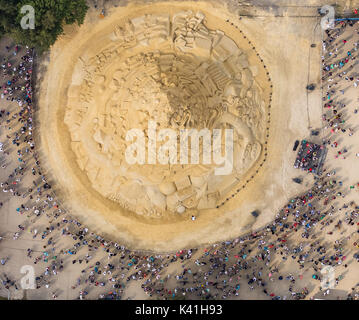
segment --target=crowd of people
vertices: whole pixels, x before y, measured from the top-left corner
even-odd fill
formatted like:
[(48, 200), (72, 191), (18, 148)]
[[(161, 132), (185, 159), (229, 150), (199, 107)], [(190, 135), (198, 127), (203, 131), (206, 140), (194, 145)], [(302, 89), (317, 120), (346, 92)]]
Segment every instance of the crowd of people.
[(321, 174), (322, 166), (324, 162), (326, 154), (326, 150), (324, 145), (320, 145), (303, 140), (300, 147), (294, 166), (295, 168), (299, 168), (308, 172), (312, 173)]
[[(325, 290), (325, 278), (321, 271), (324, 265), (337, 269), (335, 280), (337, 285), (344, 278), (343, 274), (350, 267), (357, 268), (359, 260), (352, 257), (359, 246), (358, 236), (359, 230), (359, 208), (354, 201), (343, 202), (347, 192), (336, 176), (336, 171), (325, 167), (321, 176), (315, 176), (315, 184), (305, 193), (294, 198), (278, 212), (274, 221), (260, 230), (238, 238), (204, 247), (188, 249), (165, 254), (137, 252), (93, 232), (76, 220), (62, 207), (45, 176), (35, 147), (33, 118), (35, 110), (32, 99), (33, 51), (26, 47), (8, 45), (2, 64), (0, 103), (10, 106), (0, 111), (1, 136), (7, 139), (0, 144), (2, 170), (7, 170), (16, 161), (16, 167), (1, 184), (3, 195), (0, 206), (12, 196), (22, 203), (10, 215), (19, 215), (23, 220), (14, 234), (0, 228), (0, 278), (4, 287), (9, 290), (21, 290), (19, 281), (13, 278), (6, 268), (10, 258), (4, 255), (1, 241), (8, 240), (17, 241), (27, 233), (31, 234), (32, 239), (40, 241), (42, 249), (27, 248), (24, 252), (25, 259), (36, 268), (36, 289), (46, 288), (51, 299), (64, 298), (60, 293), (64, 290), (72, 290), (78, 299), (122, 299), (131, 282), (137, 281), (146, 295), (154, 299), (227, 299), (252, 297), (263, 299), (304, 299), (313, 297), (314, 289)], [(354, 129), (346, 127), (344, 112), (346, 105), (338, 102), (336, 84), (345, 81), (356, 88), (359, 78), (355, 71), (357, 52), (357, 42), (351, 49), (341, 36), (347, 28), (357, 28), (357, 23), (343, 22), (333, 30), (327, 30), (327, 37), (323, 42), (323, 88), (328, 88), (324, 98), (324, 129), (330, 129), (329, 136), (323, 140), (325, 145), (338, 148), (337, 134), (353, 134)], [(62, 273), (76, 274), (76, 281), (67, 288), (58, 279)], [(359, 299), (358, 286), (354, 283), (352, 290), (345, 295), (346, 299)], [(344, 204), (338, 206), (339, 198)], [(340, 157), (346, 154), (341, 149)], [(0, 214), (5, 214), (4, 210), (0, 209)], [(345, 55), (341, 55), (344, 47)]]

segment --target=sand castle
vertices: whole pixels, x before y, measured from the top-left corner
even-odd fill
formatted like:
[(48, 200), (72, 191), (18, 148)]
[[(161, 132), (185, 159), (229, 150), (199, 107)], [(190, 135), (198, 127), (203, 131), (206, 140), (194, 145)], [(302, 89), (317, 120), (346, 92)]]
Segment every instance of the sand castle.
[[(255, 76), (257, 66), (250, 65), (246, 54), (234, 41), (219, 30), (212, 30), (206, 27), (204, 14), (200, 12), (182, 11), (171, 16), (167, 14), (150, 14), (130, 19), (123, 25), (116, 26), (108, 38), (109, 46), (93, 55), (81, 57), (75, 65), (71, 84), (67, 92), (66, 110), (64, 120), (71, 135), (71, 149), (75, 154), (78, 167), (90, 179), (91, 187), (103, 196), (139, 215), (158, 217), (180, 214), (187, 210), (197, 210), (215, 208), (221, 200), (231, 192), (259, 158), (264, 140), (266, 115), (265, 103), (262, 97), (263, 91)], [(134, 128), (146, 129), (148, 121), (156, 122), (159, 130), (163, 128), (194, 129), (233, 128), (235, 133), (233, 173), (227, 176), (215, 176), (213, 165), (149, 164), (128, 165), (124, 156), (127, 144), (125, 133)]]
[[(155, 5), (129, 6), (125, 9), (116, 9), (111, 16), (98, 22), (95, 29), (92, 24), (71, 30), (59, 40), (51, 53), (50, 68), (41, 84), (42, 90), (39, 98), (42, 153), (49, 172), (56, 181), (56, 192), (66, 205), (80, 220), (99, 231), (113, 235), (120, 240), (137, 247), (154, 249), (170, 243), (162, 240), (176, 237), (176, 232), (185, 232), (196, 238), (201, 237), (191, 228), (205, 230), (203, 223), (210, 228), (211, 217), (222, 218), (228, 213), (237, 212), (241, 201), (247, 200), (248, 195), (239, 199), (243, 189), (259, 175), (266, 159), (269, 135), (271, 92), (269, 73), (254, 46), (240, 29), (231, 25), (199, 4), (169, 6), (161, 3)], [(229, 129), (233, 134), (233, 157), (230, 164), (233, 168), (229, 174), (216, 174), (222, 165), (215, 161), (204, 162), (208, 148), (207, 139), (201, 136), (207, 130), (224, 134), (211, 137), (213, 156), (226, 150), (226, 133)], [(135, 140), (128, 139), (128, 133), (135, 128), (144, 133), (145, 163), (129, 163), (126, 157), (128, 149)], [(175, 143), (160, 134), (165, 129), (188, 133), (185, 139), (189, 147), (187, 159), (192, 160), (192, 147), (198, 143), (198, 162), (183, 162), (181, 133), (177, 137)], [(159, 161), (158, 152), (169, 145), (176, 150), (177, 163)], [(238, 214), (237, 229), (254, 222), (250, 211)], [(155, 132), (151, 132), (150, 123), (155, 124)], [(151, 138), (154, 134), (157, 138), (155, 145)], [(191, 219), (193, 215), (197, 217), (195, 225)], [(201, 216), (209, 220), (200, 220)]]

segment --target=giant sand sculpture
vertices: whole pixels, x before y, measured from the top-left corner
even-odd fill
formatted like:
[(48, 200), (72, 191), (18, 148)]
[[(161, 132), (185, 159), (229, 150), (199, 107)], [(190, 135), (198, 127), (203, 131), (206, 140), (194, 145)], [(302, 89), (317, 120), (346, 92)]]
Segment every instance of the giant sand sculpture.
[[(118, 214), (118, 218), (140, 219), (141, 223), (155, 224), (176, 222), (209, 210), (216, 210), (220, 213), (221, 204), (236, 195), (245, 182), (254, 177), (253, 170), (259, 171), (265, 155), (263, 148), (267, 142), (268, 105), (269, 95), (268, 84), (263, 80), (264, 69), (256, 52), (248, 44), (244, 35), (237, 30), (235, 40), (219, 29), (208, 26), (206, 14), (198, 10), (174, 10), (173, 14), (151, 12), (135, 16), (130, 16), (91, 38), (91, 42), (99, 39), (101, 46), (92, 45), (88, 40), (85, 49), (66, 66), (70, 83), (59, 83), (55, 90), (62, 92), (56, 118), (59, 130), (67, 132), (66, 138), (59, 142), (59, 149), (56, 157), (65, 157), (71, 169), (65, 175), (78, 177), (81, 181), (76, 187), (91, 193), (99, 202)], [(162, 164), (157, 155), (164, 143), (151, 141), (149, 124), (155, 125), (154, 130), (157, 137), (161, 129), (170, 128), (179, 132), (206, 132), (200, 130), (233, 129), (233, 149), (232, 170), (229, 174), (217, 175), (215, 169), (221, 166), (212, 162), (202, 163), (205, 152), (211, 143), (197, 135), (199, 150), (198, 163), (182, 163), (180, 149), (182, 136), (175, 137), (176, 160)], [(129, 163), (126, 157), (126, 151), (131, 143), (127, 136), (130, 129), (138, 129), (144, 133), (146, 163)], [(104, 212), (95, 206), (91, 207), (91, 199), (85, 198), (86, 206), (100, 215)], [(195, 145), (196, 140), (193, 135), (187, 141), (187, 146)], [(225, 142), (222, 138), (218, 152), (225, 149)], [(68, 184), (62, 188), (70, 190), (72, 186)], [(77, 192), (67, 191), (73, 198)]]

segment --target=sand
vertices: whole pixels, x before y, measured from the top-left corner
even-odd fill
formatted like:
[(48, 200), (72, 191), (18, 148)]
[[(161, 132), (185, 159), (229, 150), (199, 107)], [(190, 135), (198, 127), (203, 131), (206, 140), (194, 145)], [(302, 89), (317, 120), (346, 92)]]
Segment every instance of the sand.
[[(291, 150), (295, 139), (308, 137), (310, 127), (318, 127), (321, 104), (319, 94), (313, 93), (309, 99), (311, 114), (308, 120), (306, 83), (319, 80), (319, 47), (309, 48), (312, 42), (319, 44), (320, 32), (315, 21), (304, 18), (293, 21), (285, 19), (249, 20), (243, 21), (233, 16), (219, 4), (210, 10), (207, 3), (194, 3), (157, 3), (150, 6), (134, 5), (111, 9), (106, 18), (94, 24), (90, 14), (83, 26), (71, 30), (54, 45), (45, 77), (40, 86), (38, 119), (40, 123), (40, 137), (41, 151), (49, 173), (56, 182), (57, 193), (67, 208), (83, 222), (101, 233), (113, 236), (131, 248), (164, 251), (227, 239), (260, 227), (272, 219), (275, 213), (290, 197), (306, 188), (311, 180), (310, 176), (302, 186), (294, 185), (290, 180), (301, 173), (292, 168), (295, 156)], [(216, 181), (216, 177), (206, 175), (207, 189), (203, 197), (198, 196), (194, 201), (206, 200), (204, 210), (190, 202), (183, 214), (173, 213), (179, 207), (178, 196), (172, 204), (157, 192), (161, 180), (151, 179), (144, 192), (145, 178), (152, 177), (145, 168), (130, 169), (137, 174), (130, 179), (127, 171), (113, 183), (111, 173), (124, 167), (121, 157), (109, 159), (104, 140), (106, 136), (95, 131), (105, 123), (98, 115), (112, 113), (98, 108), (106, 108), (106, 102), (98, 98), (91, 100), (91, 92), (86, 85), (80, 86), (95, 61), (90, 59), (101, 51), (105, 54), (103, 60), (115, 61), (115, 69), (120, 66), (121, 59), (144, 49), (142, 45), (133, 50), (125, 50), (119, 59), (110, 59), (112, 39), (120, 34), (118, 22), (152, 13), (168, 12), (171, 16), (186, 9), (205, 14), (205, 26), (210, 30), (220, 30), (230, 39), (236, 42), (238, 48), (246, 53), (248, 63), (254, 73), (258, 91), (259, 111), (264, 115), (261, 121), (265, 123), (265, 132), (253, 127), (259, 151), (239, 173), (239, 182)], [(107, 72), (98, 72), (96, 96), (112, 97), (114, 92), (109, 89), (114, 70), (110, 67)], [(194, 172), (197, 168), (190, 168), (189, 174), (181, 172), (179, 178), (170, 176), (174, 171), (167, 170), (169, 183), (179, 181)], [(81, 115), (91, 109), (79, 136), (75, 130), (81, 123)], [(196, 62), (204, 53), (197, 48), (192, 53)], [(261, 214), (257, 220), (249, 213), (257, 209)], [(127, 109), (122, 104), (119, 108), (123, 119)], [(155, 166), (157, 179), (163, 170)], [(186, 199), (193, 194), (193, 188), (185, 194)], [(91, 61), (89, 69), (82, 67), (87, 61)], [(100, 144), (99, 151), (94, 148), (94, 141)], [(304, 71), (306, 75), (298, 79), (297, 74)], [(88, 123), (98, 121), (96, 129)], [(215, 202), (211, 202), (212, 193), (216, 193)], [(107, 128), (108, 137), (112, 137), (111, 129)], [(136, 112), (128, 118), (136, 120)], [(133, 182), (142, 178), (140, 186)], [(119, 142), (123, 142), (123, 135), (119, 134)], [(85, 146), (85, 151), (81, 149), (79, 141)], [(196, 215), (196, 221), (190, 220), (192, 215)], [(152, 90), (147, 96), (155, 97)], [(144, 122), (136, 123), (141, 129)], [(76, 102), (81, 96), (83, 104)], [(184, 184), (183, 189), (194, 186)], [(93, 162), (87, 164), (89, 155)], [(154, 41), (151, 45), (155, 47), (159, 44)], [(123, 153), (121, 149), (112, 154)], [(118, 121), (122, 124), (120, 113)], [(174, 108), (168, 101), (167, 106)], [(78, 113), (76, 118), (71, 112)], [(133, 94), (138, 98), (138, 91)], [(165, 41), (163, 49), (168, 45)]]
[[(268, 146), (268, 159), (259, 174), (241, 194), (245, 197), (239, 202), (239, 195), (232, 200), (239, 208), (221, 217), (200, 215), (195, 222), (181, 223), (173, 223), (158, 227), (157, 232), (165, 232), (162, 237), (156, 234), (156, 239), (142, 242), (137, 246), (130, 233), (113, 228), (102, 219), (94, 220), (86, 215), (92, 213), (78, 206), (77, 216), (95, 229), (108, 233), (110, 239), (130, 236), (125, 243), (135, 248), (142, 247), (160, 250), (170, 250), (187, 245), (195, 246), (202, 242), (212, 242), (230, 238), (246, 231), (241, 225), (242, 221), (241, 212), (249, 212), (253, 209), (260, 209), (261, 214), (254, 225), (249, 226), (247, 230), (252, 230), (272, 220), (278, 208), (282, 207), (291, 196), (298, 194), (311, 185), (311, 178), (292, 168), (296, 156), (291, 150), (295, 138), (309, 137), (308, 125), (318, 129), (321, 110), (318, 106), (319, 93), (306, 95), (305, 84), (317, 81), (320, 67), (320, 48), (309, 48), (312, 42), (319, 44), (318, 18), (314, 18), (315, 8), (282, 7), (281, 1), (276, 12), (269, 12), (262, 8), (247, 8), (260, 16), (254, 19), (246, 17), (229, 21), (237, 24), (254, 45), (265, 62), (273, 83), (272, 121), (277, 115), (278, 123), (273, 120), (270, 129), (270, 138), (277, 142), (275, 150), (270, 139)], [(3, 270), (14, 279), (21, 279), (20, 266), (32, 262), (26, 257), (26, 249), (30, 246), (36, 253), (41, 254), (45, 240), (33, 239), (27, 231), (19, 240), (12, 240), (12, 235), (17, 229), (18, 224), (23, 222), (23, 216), (15, 213), (22, 201), (16, 197), (7, 198), (3, 196), (4, 204), (1, 217), (1, 235), (6, 237), (1, 243), (2, 255), (11, 258)], [(341, 146), (345, 146), (350, 150), (346, 160), (334, 159), (337, 149), (329, 150), (327, 167), (336, 170), (346, 189), (359, 181), (357, 166), (358, 159), (355, 155), (359, 137), (356, 132), (351, 138), (346, 135), (341, 138)], [(75, 283), (81, 268), (77, 263), (69, 270), (59, 274), (55, 286), (59, 288), (59, 298), (64, 299), (76, 299), (77, 293), (69, 287)], [(350, 261), (350, 270), (337, 270), (346, 273), (338, 288), (347, 291), (355, 284), (357, 277), (357, 268), (354, 261)], [(352, 113), (357, 104), (357, 88), (350, 88), (344, 96), (348, 101), (348, 112)], [(42, 288), (26, 292), (29, 299), (44, 299), (51, 298), (49, 289)], [(330, 243), (337, 239), (347, 236), (351, 229), (346, 227), (345, 230), (335, 230), (332, 236), (323, 233), (318, 235)], [(135, 282), (131, 283), (124, 297), (143, 298), (143, 291)], [(86, 21), (87, 31), (91, 30), (90, 23), (95, 24), (110, 18), (112, 13), (103, 20), (98, 18), (98, 11), (89, 13)], [(352, 200), (357, 200), (358, 190), (353, 190), (343, 199), (337, 198), (336, 207), (338, 208)], [(75, 28), (58, 43), (57, 51), (52, 53), (52, 59), (62, 52), (63, 44), (79, 30)], [(198, 222), (211, 234), (200, 233), (201, 240), (190, 234)], [(268, 298), (255, 291), (246, 290), (241, 292), (240, 298)], [(4, 182), (16, 165), (16, 155), (14, 161), (0, 173)], [(60, 184), (57, 191), (68, 206), (72, 197), (65, 198), (65, 188)], [(288, 290), (283, 283), (275, 282), (272, 287), (277, 293)], [(305, 179), (304, 186), (291, 183), (291, 177), (301, 176)], [(312, 272), (307, 271), (303, 285), (314, 282), (311, 278)], [(65, 239), (60, 242), (60, 248), (69, 248), (73, 243)], [(352, 115), (348, 121), (350, 126), (357, 129), (357, 119)], [(132, 220), (131, 227), (144, 231), (146, 227)], [(51, 119), (42, 129), (46, 133), (53, 125)], [(90, 293), (91, 298), (97, 299), (100, 292), (94, 289)], [(290, 18), (273, 17), (273, 13), (294, 16)], [(39, 274), (43, 274), (44, 266), (40, 264), (35, 266)], [(57, 67), (54, 77), (61, 74), (63, 64)], [(48, 222), (40, 221), (40, 231), (46, 228)], [(352, 251), (352, 242), (357, 241), (357, 234), (348, 243)], [(159, 244), (159, 239), (170, 240), (168, 244)], [(289, 262), (297, 275), (296, 262)], [(310, 4), (321, 5), (324, 1), (310, 1)], [(55, 175), (50, 165), (46, 174)], [(183, 271), (182, 266), (176, 266), (178, 275)], [(298, 233), (294, 243), (302, 241)], [(42, 144), (43, 158), (47, 151)], [(27, 177), (28, 186), (32, 183), (31, 178)], [(307, 100), (310, 114), (306, 114)], [(312, 16), (298, 18), (299, 14)], [(338, 218), (345, 216), (343, 210)], [(5, 139), (6, 130), (1, 130)], [(176, 233), (179, 238), (171, 239)], [(173, 269), (167, 271), (176, 274)], [(2, 108), (8, 107), (5, 102)], [(147, 232), (146, 237), (151, 238)]]

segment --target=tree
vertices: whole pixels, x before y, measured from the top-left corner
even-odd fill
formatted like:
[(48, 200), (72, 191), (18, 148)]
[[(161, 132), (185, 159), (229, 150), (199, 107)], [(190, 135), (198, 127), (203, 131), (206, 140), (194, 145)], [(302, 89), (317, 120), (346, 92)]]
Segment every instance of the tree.
[(9, 33), (14, 27), (16, 19), (16, 12), (15, 8), (17, 7), (17, 1), (15, 0), (0, 0), (0, 36), (4, 35), (5, 33)]
[[(36, 48), (41, 52), (48, 50), (52, 44), (54, 44), (59, 35), (63, 34), (63, 25), (76, 23), (80, 26), (84, 21), (88, 8), (85, 0), (0, 0), (0, 32), (5, 33), (12, 37), (16, 42)], [(21, 8), (25, 5), (29, 5), (34, 8), (35, 16), (35, 29), (23, 29), (21, 26), (21, 21), (25, 15), (21, 13)]]

